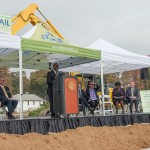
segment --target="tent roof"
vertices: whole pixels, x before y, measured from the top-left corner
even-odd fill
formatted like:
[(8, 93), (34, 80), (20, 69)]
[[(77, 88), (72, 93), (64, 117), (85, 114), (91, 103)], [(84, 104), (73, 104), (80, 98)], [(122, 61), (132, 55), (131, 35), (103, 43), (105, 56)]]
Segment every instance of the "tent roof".
[(51, 68), (54, 62), (59, 64), (60, 68), (71, 66), (88, 62), (92, 62), (96, 60), (99, 60), (101, 55), (99, 50), (92, 50), (92, 51), (88, 48), (83, 48), (69, 44), (68, 41), (61, 39), (50, 32), (40, 24), (38, 24), (35, 26), (28, 32), (24, 35), (20, 44), (20, 38), (15, 36), (5, 35), (1, 35), (0, 33), (0, 57), (1, 65), (2, 66), (13, 67), (18, 68), (19, 64), (19, 53), (18, 49), (22, 49), (23, 51), (22, 56), (23, 54), (22, 60), (23, 58), (23, 68), (32, 69), (49, 69), (49, 64)]
[(21, 47), (20, 38), (18, 36), (14, 36), (6, 34), (0, 33), (0, 48), (5, 48), (20, 49)]
[(30, 69), (34, 68), (39, 69), (48, 69), (48, 63), (52, 64), (57, 62), (59, 64), (60, 68), (82, 64), (88, 62), (92, 62), (96, 60), (100, 60), (101, 52), (97, 50), (92, 50), (88, 48), (83, 48), (69, 44), (66, 40), (63, 40), (58, 37), (55, 36), (46, 29), (40, 24), (37, 24), (32, 31), (30, 31), (23, 36), (24, 37), (22, 41), (22, 49), (25, 50), (26, 54), (26, 59), (22, 62), (26, 61), (26, 65), (28, 62), (28, 69), (30, 66)]
[[(34, 94), (23, 94), (22, 96), (22, 100), (25, 101), (45, 101), (45, 100)], [(20, 94), (16, 94), (12, 96), (14, 97), (13, 98), (17, 100), (21, 99), (20, 98)]]
[[(119, 72), (122, 72), (132, 70), (149, 67), (150, 65), (150, 57), (133, 53), (129, 51), (125, 50), (110, 43), (104, 40), (100, 39), (89, 46), (88, 47), (88, 48), (92, 48), (94, 49), (101, 50), (101, 55), (102, 55), (101, 59), (103, 60), (104, 69), (103, 67), (104, 74)], [(87, 63), (79, 65), (72, 67), (65, 68), (61, 69), (61, 71), (65, 71), (76, 72), (94, 74), (100, 74), (100, 61), (94, 61), (96, 62)]]
[[(2, 67), (6, 66), (4, 67), (8, 67), (15, 66), (12, 64), (16, 63), (15, 64), (17, 63), (18, 65), (18, 50), (21, 49), (21, 42), (19, 37), (5, 34), (0, 33), (0, 62), (1, 60), (0, 66)], [(17, 54), (17, 58), (13, 58), (13, 57), (16, 52)], [(10, 57), (7, 55), (11, 55)]]

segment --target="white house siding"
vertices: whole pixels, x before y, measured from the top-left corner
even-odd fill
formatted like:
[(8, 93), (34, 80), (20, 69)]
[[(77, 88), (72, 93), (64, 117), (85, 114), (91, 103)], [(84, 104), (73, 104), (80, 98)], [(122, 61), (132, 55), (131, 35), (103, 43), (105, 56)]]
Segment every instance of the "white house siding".
[[(28, 101), (24, 101), (23, 104), (23, 111), (25, 112), (30, 110), (34, 110), (40, 108), (40, 104), (43, 104), (43, 101), (34, 101), (35, 103), (35, 105), (33, 105), (33, 101), (29, 101), (29, 105), (28, 106)], [(19, 112), (20, 110), (20, 101), (18, 101), (18, 106), (17, 104), (16, 112)]]
[[(44, 103), (45, 101), (45, 100), (33, 94), (23, 94), (22, 101), (23, 99), (23, 111), (25, 112), (30, 110), (34, 110), (40, 108), (40, 105)], [(16, 110), (16, 112), (19, 112), (20, 111), (20, 107), (19, 94), (15, 94), (17, 95), (13, 95), (13, 98), (17, 100), (18, 100), (18, 104)]]

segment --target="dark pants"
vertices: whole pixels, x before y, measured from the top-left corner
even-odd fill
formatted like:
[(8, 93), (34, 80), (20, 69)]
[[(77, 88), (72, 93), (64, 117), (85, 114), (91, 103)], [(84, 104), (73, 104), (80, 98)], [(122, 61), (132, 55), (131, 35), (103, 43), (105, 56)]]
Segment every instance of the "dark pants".
[(94, 111), (95, 109), (98, 105), (99, 104), (99, 100), (92, 100), (88, 102), (90, 105), (90, 107), (94, 108)]
[(51, 116), (55, 116), (54, 112), (53, 111), (53, 94), (49, 95), (48, 94), (49, 98), (50, 108)]
[(84, 97), (80, 97), (82, 98), (79, 98), (79, 102), (81, 105), (83, 113), (85, 114), (85, 107), (90, 108), (89, 104), (88, 103)]
[(6, 106), (8, 109), (8, 111), (11, 115), (13, 113), (15, 108), (17, 107), (18, 101), (16, 100), (10, 100), (6, 98), (1, 100), (0, 100), (2, 104), (2, 106)]
[(12, 111), (13, 113), (18, 104), (18, 101), (16, 100), (10, 100), (12, 101), (12, 105), (13, 111)]
[(134, 102), (135, 106), (135, 110), (137, 113), (138, 105), (138, 100), (137, 99), (133, 100), (131, 98), (130, 103), (130, 112), (132, 112), (133, 104)]

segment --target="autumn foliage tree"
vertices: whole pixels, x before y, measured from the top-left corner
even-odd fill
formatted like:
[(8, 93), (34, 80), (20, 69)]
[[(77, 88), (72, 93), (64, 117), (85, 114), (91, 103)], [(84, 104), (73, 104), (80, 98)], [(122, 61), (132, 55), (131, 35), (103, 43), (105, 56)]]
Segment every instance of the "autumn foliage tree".
[[(19, 92), (19, 72), (11, 72), (10, 75), (11, 86), (13, 87), (12, 90), (12, 94), (18, 94)], [(22, 73), (23, 77), (22, 75), (23, 83), (23, 93), (29, 92), (29, 88), (30, 80), (26, 77), (26, 73), (24, 70)]]
[(5, 67), (1, 67), (0, 70), (0, 75), (6, 78), (7, 84), (7, 86), (11, 87), (10, 88), (10, 90), (12, 90), (10, 77), (10, 73), (9, 68)]
[[(10, 73), (9, 68), (5, 67), (1, 68), (0, 69), (0, 75), (4, 76), (5, 77), (7, 81), (6, 83), (10, 90), (13, 95), (16, 94), (20, 93), (19, 92), (19, 71), (17, 72), (11, 72)], [(29, 82), (30, 84), (28, 77), (27, 79), (26, 74), (24, 70), (22, 74), (23, 74), (22, 80), (23, 78), (23, 93), (25, 93), (29, 91)]]
[(46, 79), (47, 71), (43, 70), (39, 71), (33, 72), (32, 71), (30, 79), (30, 83), (29, 90), (30, 88), (29, 92), (33, 94), (35, 94), (39, 96), (44, 99), (46, 99), (47, 95), (47, 86)]
[(136, 82), (136, 86), (141, 90), (146, 90), (144, 89), (149, 90), (150, 88), (150, 68), (149, 71), (149, 78), (147, 79), (141, 79), (140, 76), (140, 70), (139, 69), (135, 70), (128, 71), (121, 73), (117, 73), (105, 75), (106, 81), (108, 83), (115, 83), (117, 81), (121, 82), (122, 86), (126, 88), (127, 86), (130, 82), (130, 81), (134, 81)]

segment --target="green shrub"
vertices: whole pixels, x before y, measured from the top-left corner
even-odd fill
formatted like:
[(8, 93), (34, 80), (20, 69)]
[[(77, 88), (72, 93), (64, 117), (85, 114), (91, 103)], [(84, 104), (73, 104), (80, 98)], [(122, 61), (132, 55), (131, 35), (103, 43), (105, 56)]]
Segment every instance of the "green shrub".
[(44, 103), (46, 104), (41, 104), (41, 107), (36, 110), (30, 111), (28, 115), (29, 116), (39, 116), (39, 113), (44, 110), (47, 109), (49, 109), (49, 103)]

